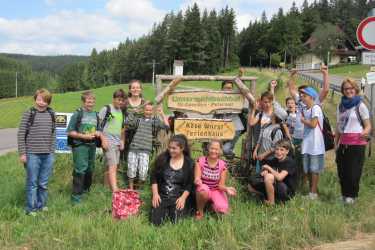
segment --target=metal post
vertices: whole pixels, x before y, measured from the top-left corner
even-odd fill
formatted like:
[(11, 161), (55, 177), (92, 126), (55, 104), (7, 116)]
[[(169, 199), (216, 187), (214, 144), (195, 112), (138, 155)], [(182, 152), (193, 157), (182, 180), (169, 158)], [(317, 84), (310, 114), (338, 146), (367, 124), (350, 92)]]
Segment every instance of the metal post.
[(17, 99), (18, 95), (18, 72), (16, 72), (16, 76), (15, 87), (15, 96)]
[(156, 63), (154, 59), (153, 59), (152, 64), (153, 68), (152, 81), (152, 85), (154, 89), (155, 86), (155, 63)]

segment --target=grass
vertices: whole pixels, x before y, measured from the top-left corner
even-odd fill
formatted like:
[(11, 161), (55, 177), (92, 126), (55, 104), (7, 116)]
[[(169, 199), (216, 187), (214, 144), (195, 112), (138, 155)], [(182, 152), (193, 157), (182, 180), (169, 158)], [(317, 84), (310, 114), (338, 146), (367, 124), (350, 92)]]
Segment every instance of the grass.
[(370, 70), (370, 66), (368, 65), (357, 64), (355, 65), (347, 65), (338, 67), (334, 67), (330, 69), (330, 74), (333, 74), (342, 76), (355, 78), (360, 79), (366, 76), (366, 72), (367, 74)]
[[(25, 171), (18, 161), (16, 152), (0, 157), (0, 243), (1, 249), (150, 249), (290, 249), (301, 249), (327, 242), (350, 238), (360, 233), (375, 232), (375, 195), (373, 191), (375, 187), (375, 156), (367, 160), (362, 178), (359, 201), (353, 206), (344, 206), (338, 201), (339, 187), (332, 154), (327, 156), (328, 164), (319, 184), (320, 200), (313, 202), (303, 198), (301, 194), (286, 204), (272, 208), (261, 205), (249, 197), (244, 187), (233, 178), (228, 181), (238, 189), (238, 196), (230, 200), (231, 213), (226, 216), (207, 215), (202, 221), (196, 222), (191, 217), (175, 225), (167, 224), (159, 228), (152, 227), (147, 220), (150, 209), (150, 191), (146, 187), (141, 196), (144, 202), (139, 216), (122, 221), (113, 221), (108, 211), (111, 207), (111, 194), (102, 186), (103, 170), (103, 163), (97, 161), (93, 189), (81, 205), (72, 207), (70, 203), (72, 160), (70, 155), (57, 155), (54, 171), (49, 187), (49, 211), (34, 218), (24, 215), (24, 187)], [(338, 101), (335, 99), (327, 101), (326, 109), (331, 115)], [(264, 76), (260, 82), (266, 82), (275, 77), (271, 72), (263, 72)], [(280, 101), (287, 94), (281, 87), (277, 94)], [(259, 84), (258, 90), (264, 89), (266, 84)], [(104, 96), (103, 89), (97, 93)], [(107, 92), (109, 96), (113, 89)], [(208, 87), (212, 84), (205, 83)]]
[[(0, 99), (0, 117), (3, 117), (0, 121), (0, 128), (13, 128), (18, 127), (23, 112), (25, 111), (33, 105), (33, 97), (21, 97), (19, 98), (12, 98)], [(81, 90), (77, 92), (71, 92), (60, 94), (54, 94), (51, 106), (56, 112), (72, 112), (78, 108), (81, 104), (80, 99)], [(96, 110), (111, 102), (112, 98), (112, 94), (116, 89), (121, 88), (127, 91), (129, 85), (126, 84), (122, 85), (114, 85), (100, 88), (93, 90), (96, 96)], [(212, 89), (219, 90), (221, 86), (220, 82), (202, 81), (191, 81), (187, 82), (182, 82), (179, 86), (179, 88), (193, 88)], [(143, 84), (143, 95), (147, 100), (151, 100), (155, 97), (155, 92), (151, 84)], [(260, 74), (254, 71), (249, 71), (247, 75), (259, 75), (260, 77), (258, 82), (270, 81), (271, 77), (266, 75)], [(234, 73), (231, 75), (235, 75), (238, 73)]]

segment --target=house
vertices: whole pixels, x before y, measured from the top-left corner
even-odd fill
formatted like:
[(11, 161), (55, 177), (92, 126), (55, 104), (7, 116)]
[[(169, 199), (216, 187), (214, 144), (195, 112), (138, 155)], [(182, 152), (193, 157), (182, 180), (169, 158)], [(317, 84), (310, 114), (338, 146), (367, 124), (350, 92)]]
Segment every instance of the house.
[[(312, 52), (312, 49), (316, 47), (317, 41), (313, 36), (309, 36), (311, 37), (303, 44), (308, 50), (308, 52), (296, 58), (296, 69), (301, 70), (320, 69), (321, 64), (328, 58), (329, 62), (328, 61), (328, 66), (332, 66), (341, 63), (346, 63), (355, 62), (358, 55), (358, 51), (356, 51), (353, 44), (349, 40), (345, 40), (343, 43), (332, 49), (328, 54), (321, 57), (318, 56)], [(338, 26), (336, 31), (343, 33), (343, 32)]]

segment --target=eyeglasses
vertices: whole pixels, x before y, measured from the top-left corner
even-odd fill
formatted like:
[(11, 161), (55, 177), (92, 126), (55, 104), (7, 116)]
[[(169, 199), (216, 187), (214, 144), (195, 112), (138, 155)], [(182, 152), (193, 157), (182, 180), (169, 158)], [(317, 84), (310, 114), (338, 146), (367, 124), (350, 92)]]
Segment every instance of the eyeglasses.
[(346, 87), (348, 88), (343, 88), (344, 91), (353, 90), (355, 89), (352, 87)]

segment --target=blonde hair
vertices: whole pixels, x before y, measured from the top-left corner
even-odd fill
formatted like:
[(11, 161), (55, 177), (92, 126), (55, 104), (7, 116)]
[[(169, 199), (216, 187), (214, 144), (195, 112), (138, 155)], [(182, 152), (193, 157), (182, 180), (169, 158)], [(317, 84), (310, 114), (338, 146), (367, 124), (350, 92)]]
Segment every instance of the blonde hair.
[(81, 100), (82, 102), (86, 102), (86, 99), (91, 97), (95, 98), (95, 96), (92, 91), (88, 90), (89, 91), (84, 91), (81, 95)]
[(42, 97), (43, 101), (47, 103), (49, 106), (52, 100), (52, 95), (47, 89), (43, 88), (40, 89), (36, 90), (35, 94), (34, 95), (34, 101), (36, 101), (36, 100), (39, 95)]
[(344, 86), (345, 84), (349, 84), (354, 88), (357, 95), (360, 94), (360, 88), (355, 80), (350, 78), (345, 78), (347, 79), (344, 79), (341, 85), (341, 92), (344, 96)]

